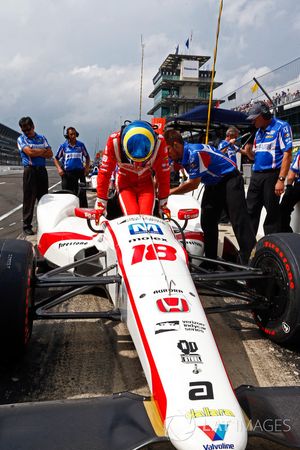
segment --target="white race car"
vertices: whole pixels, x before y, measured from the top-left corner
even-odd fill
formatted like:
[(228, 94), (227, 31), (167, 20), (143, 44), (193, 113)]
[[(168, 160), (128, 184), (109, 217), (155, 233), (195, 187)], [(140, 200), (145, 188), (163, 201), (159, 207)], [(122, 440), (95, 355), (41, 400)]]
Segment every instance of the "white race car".
[[(297, 337), (300, 321), (300, 236), (289, 234), (267, 236), (258, 243), (250, 266), (242, 266), (232, 261), (234, 254), (233, 247), (226, 241), (223, 247), (223, 257), (215, 261), (203, 257), (203, 235), (199, 227), (198, 204), (192, 196), (171, 197), (170, 204), (173, 214), (170, 222), (154, 216), (135, 215), (108, 219), (101, 216), (99, 224), (96, 210), (78, 208), (78, 199), (72, 194), (56, 193), (43, 196), (38, 206), (38, 254), (29, 242), (17, 240), (0, 241), (1, 340), (7, 352), (21, 353), (28, 344), (34, 319), (108, 318), (125, 321), (133, 340), (151, 392), (151, 399), (125, 393), (106, 398), (72, 401), (0, 406), (0, 418), (5, 422), (7, 432), (0, 435), (0, 449), (61, 449), (84, 450), (99, 449), (112, 450), (139, 449), (150, 443), (170, 441), (176, 450), (245, 449), (247, 444), (247, 420), (268, 417), (275, 409), (280, 418), (281, 411), (274, 407), (279, 397), (299, 401), (299, 388), (282, 388), (276, 393), (265, 388), (241, 387), (234, 392), (225, 370), (205, 314), (227, 310), (250, 309), (263, 332), (276, 342), (285, 343)], [(54, 312), (53, 307), (96, 286), (103, 286), (112, 304), (112, 310), (104, 312)], [(198, 292), (234, 296), (244, 303), (204, 310)], [(297, 433), (281, 429), (275, 434), (261, 428), (253, 433), (289, 445), (297, 444)], [(35, 289), (56, 288), (52, 297), (38, 299)], [(215, 266), (215, 271), (207, 270), (203, 263)], [(50, 434), (55, 433), (55, 446)]]

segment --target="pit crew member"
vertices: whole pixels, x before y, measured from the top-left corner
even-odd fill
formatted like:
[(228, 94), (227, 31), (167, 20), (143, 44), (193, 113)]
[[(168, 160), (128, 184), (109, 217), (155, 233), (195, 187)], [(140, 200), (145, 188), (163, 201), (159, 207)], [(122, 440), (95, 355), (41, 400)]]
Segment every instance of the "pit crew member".
[(238, 146), (235, 143), (239, 136), (239, 131), (236, 127), (232, 126), (227, 129), (226, 134), (225, 140), (223, 140), (219, 143), (218, 148), (221, 152), (227, 156), (237, 165), (237, 161), (236, 154), (240, 150)]
[(167, 130), (164, 134), (167, 145), (169, 157), (173, 160), (181, 163), (189, 175), (189, 180), (176, 187), (170, 189), (170, 194), (183, 194), (195, 190), (201, 181), (205, 186), (201, 204), (201, 224), (204, 235), (204, 250), (207, 258), (217, 259), (218, 235), (218, 223), (223, 209), (227, 210), (234, 232), (240, 248), (240, 259), (242, 263), (247, 264), (252, 250), (256, 242), (254, 234), (251, 227), (246, 204), (243, 179), (232, 160), (218, 150), (208, 145), (200, 144), (191, 144), (183, 141), (181, 134), (175, 130)]
[(48, 193), (48, 175), (46, 167), (46, 159), (52, 158), (53, 154), (50, 146), (45, 136), (36, 133), (34, 124), (31, 118), (29, 116), (20, 118), (19, 123), (22, 133), (17, 140), (18, 147), (24, 168), (23, 177), (23, 230), (26, 235), (33, 235), (35, 234), (32, 228), (32, 221), (36, 199), (38, 202), (42, 196)]
[(68, 127), (64, 136), (67, 140), (62, 144), (61, 144), (54, 158), (54, 163), (58, 172), (62, 179), (62, 189), (70, 190), (79, 197), (80, 207), (88, 207), (85, 190), (79, 190), (79, 182), (86, 184), (85, 183), (85, 176), (88, 175), (90, 166), (90, 158), (86, 148), (83, 142), (76, 139), (80, 135), (74, 127)]
[(281, 226), (280, 211), (279, 200), (284, 191), (285, 179), (289, 170), (292, 158), (291, 154), (293, 145), (291, 128), (288, 123), (275, 118), (270, 111), (269, 107), (265, 103), (261, 102), (256, 104), (249, 110), (248, 119), (254, 124), (257, 129), (253, 146), (247, 146), (245, 153), (241, 150), (242, 153), (247, 155), (249, 159), (254, 160), (250, 182), (247, 194), (247, 205), (253, 229), (256, 235), (258, 229), (262, 207), (264, 206), (267, 212), (264, 224), (264, 234), (279, 233)]

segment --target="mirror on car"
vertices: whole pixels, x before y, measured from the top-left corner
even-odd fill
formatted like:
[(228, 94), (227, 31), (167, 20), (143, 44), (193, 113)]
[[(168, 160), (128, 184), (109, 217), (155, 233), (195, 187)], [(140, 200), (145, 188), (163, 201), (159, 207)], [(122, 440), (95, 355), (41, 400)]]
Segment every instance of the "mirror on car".
[(191, 208), (187, 209), (180, 209), (178, 212), (178, 219), (183, 220), (188, 220), (196, 218), (199, 216), (199, 209), (195, 208)]
[(99, 219), (99, 210), (94, 209), (82, 208), (75, 208), (74, 211), (76, 217), (87, 219), (95, 220)]

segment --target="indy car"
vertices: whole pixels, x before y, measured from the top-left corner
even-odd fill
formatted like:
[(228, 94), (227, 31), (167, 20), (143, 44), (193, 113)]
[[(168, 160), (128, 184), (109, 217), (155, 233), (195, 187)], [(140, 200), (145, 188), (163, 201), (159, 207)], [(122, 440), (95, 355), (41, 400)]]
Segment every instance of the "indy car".
[[(150, 398), (126, 392), (100, 398), (5, 405), (0, 405), (0, 448), (26, 450), (55, 449), (90, 450), (94, 449), (125, 450), (141, 449), (159, 442), (168, 443), (178, 450), (246, 449), (248, 435), (260, 436), (293, 448), (299, 448), (299, 415), (295, 413), (300, 397), (300, 386), (270, 388), (242, 386), (233, 391), (216, 345), (206, 315), (225, 311), (250, 310), (262, 333), (275, 342), (285, 345), (298, 338), (300, 324), (300, 236), (295, 234), (268, 235), (259, 241), (249, 267), (237, 263), (237, 252), (229, 240), (224, 240), (220, 258), (212, 260), (203, 256), (203, 236), (199, 223), (199, 203), (191, 196), (175, 196), (170, 198), (172, 217), (168, 220), (153, 216), (136, 215), (99, 218), (97, 210), (79, 208), (78, 198), (66, 192), (46, 194), (39, 202), (37, 248), (22, 240), (0, 240), (0, 271), (1, 309), (0, 322), (1, 350), (17, 356), (28, 347), (34, 320), (48, 319), (77, 319), (100, 318), (125, 321), (131, 335), (151, 392)], [(110, 299), (113, 308), (108, 311), (61, 312), (54, 308), (76, 295), (87, 293), (96, 286)], [(238, 302), (204, 309), (201, 300), (202, 295), (234, 297)], [(265, 420), (275, 421), (285, 418), (278, 427), (252, 427), (253, 422), (263, 424)], [(49, 293), (45, 297), (37, 294), (44, 290)]]

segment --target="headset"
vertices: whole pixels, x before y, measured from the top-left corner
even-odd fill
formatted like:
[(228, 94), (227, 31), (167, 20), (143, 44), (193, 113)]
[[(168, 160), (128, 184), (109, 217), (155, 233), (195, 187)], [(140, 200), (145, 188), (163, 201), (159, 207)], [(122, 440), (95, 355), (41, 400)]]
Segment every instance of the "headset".
[(67, 129), (65, 125), (63, 128), (63, 137), (64, 135), (65, 139), (68, 139), (68, 132), (70, 129), (74, 129), (76, 133), (76, 138), (79, 137), (79, 134), (75, 128), (75, 127), (71, 126), (70, 125)]
[(261, 103), (261, 116), (266, 120), (268, 120), (272, 118), (273, 117), (272, 113), (271, 113), (269, 108), (265, 103)]

